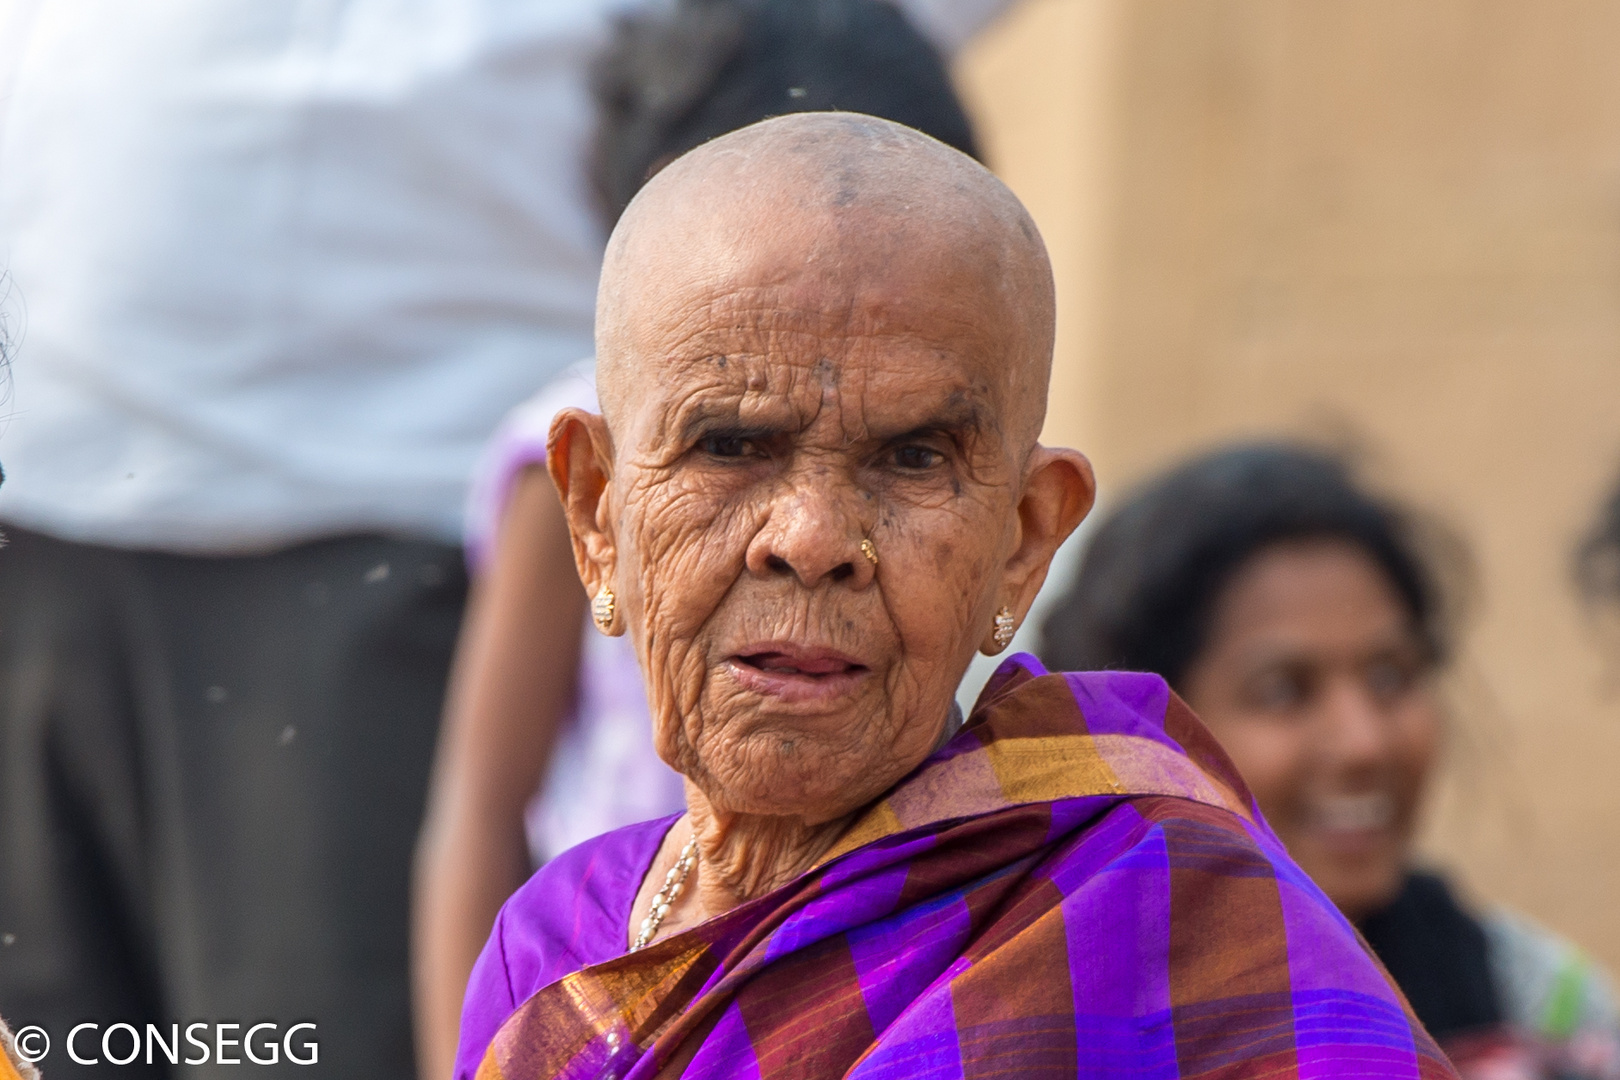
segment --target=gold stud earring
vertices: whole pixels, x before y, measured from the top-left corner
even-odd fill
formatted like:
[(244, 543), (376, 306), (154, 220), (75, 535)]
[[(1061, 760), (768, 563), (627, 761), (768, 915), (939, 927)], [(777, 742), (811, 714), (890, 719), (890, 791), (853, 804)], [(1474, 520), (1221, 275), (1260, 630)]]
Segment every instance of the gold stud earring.
[(873, 566), (877, 566), (879, 562), (879, 558), (874, 544), (869, 538), (864, 538), (860, 545), (860, 549), (863, 554)]
[(592, 617), (599, 630), (605, 634), (611, 634), (616, 614), (616, 597), (612, 590), (604, 586), (597, 593), (592, 602)]
[(997, 654), (1006, 649), (1013, 639), (1017, 630), (1016, 620), (1011, 609), (1004, 605), (995, 616), (993, 639), (996, 645)]

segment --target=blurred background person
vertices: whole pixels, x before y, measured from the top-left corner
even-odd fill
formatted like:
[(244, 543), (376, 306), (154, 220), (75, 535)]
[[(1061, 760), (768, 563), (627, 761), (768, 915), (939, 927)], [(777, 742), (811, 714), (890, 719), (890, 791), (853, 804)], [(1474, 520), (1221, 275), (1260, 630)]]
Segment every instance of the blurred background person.
[[(596, 410), (592, 364), (580, 363), (507, 417), (474, 478), (465, 538), (475, 584), (447, 702), (443, 740), (418, 857), (414, 922), (418, 1029), (423, 1078), (447, 1076), (454, 1061), (466, 982), (502, 902), (545, 860), (602, 832), (684, 809), (683, 782), (657, 757), (635, 652), (626, 638), (608, 638), (591, 629), (559, 499), (543, 465), (552, 416), (566, 406)], [(774, 115), (831, 108), (862, 112), (905, 123), (977, 157), (976, 141), (938, 50), (899, 9), (876, 0), (682, 0), (673, 7), (626, 16), (592, 69), (599, 118), (590, 175), (605, 229), (610, 229), (641, 185), (663, 165), (706, 140)]]
[(1620, 162), (1620, 75), (1610, 43), (1620, 36), (1620, 0), (1534, 6), (1486, 0), (1321, 4), (1306, 0), (1029, 0), (965, 52), (956, 72), (990, 159), (1033, 214), (1052, 252), (1059, 289), (1059, 339), (1046, 439), (1088, 449), (1107, 504), (1191, 453), (1235, 439), (1296, 438), (1365, 447), (1383, 485), (1411, 505), (1437, 508), (1466, 540), (1477, 574), (1454, 672), (1445, 679), (1468, 704), (1428, 799), (1424, 844), (1480, 898), (1532, 914), (1620, 971), (1620, 784), (1620, 694), (1614, 693), (1614, 641), (1598, 639), (1570, 584), (1570, 552), (1614, 482), (1620, 452), (1620, 215), (1612, 211)]
[[(0, 880), (0, 1011), (48, 1028), (59, 1049), (74, 1022), (315, 1021), (327, 1076), (394, 1078), (413, 1072), (407, 955), (409, 868), (465, 586), (458, 532), (467, 474), (492, 424), (537, 383), (589, 349), (601, 232), (581, 170), (593, 120), (584, 67), (622, 3), (350, 0), (318, 5), (178, 0), (109, 7), (84, 0), (0, 0), (0, 249), (21, 311), (0, 515), (10, 542), (0, 560), (0, 866), (28, 869)], [(53, 1075), (168, 1076), (165, 1062), (75, 1067), (58, 1048)]]
[(1447, 605), (1406, 514), (1359, 489), (1342, 464), (1327, 456), (1275, 443), (1228, 448), (1192, 460), (1130, 493), (1093, 533), (1074, 583), (1045, 622), (1045, 659), (1056, 670), (1108, 668), (1158, 672), (1184, 697), (1231, 754), (1269, 821), (1296, 860), (1359, 929), (1390, 970), (1423, 1022), (1468, 1076), (1589, 1077), (1620, 1075), (1620, 1023), (1609, 982), (1573, 946), (1517, 915), (1497, 909), (1479, 916), (1456, 899), (1443, 876), (1415, 869), (1410, 845), (1421, 801), (1442, 740), (1445, 719), (1436, 680), (1452, 649)]

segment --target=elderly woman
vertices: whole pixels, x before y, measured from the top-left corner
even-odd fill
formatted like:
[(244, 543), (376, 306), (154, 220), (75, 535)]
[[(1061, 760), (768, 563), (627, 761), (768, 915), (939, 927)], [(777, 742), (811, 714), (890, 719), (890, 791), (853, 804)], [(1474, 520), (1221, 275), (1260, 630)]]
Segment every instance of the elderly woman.
[[(473, 483), (465, 538), (475, 579), (455, 665), (417, 862), (414, 948), (420, 1077), (441, 1080), (452, 1073), (465, 983), (501, 905), (539, 864), (594, 835), (684, 808), (683, 779), (657, 757), (633, 645), (628, 636), (605, 638), (588, 629), (587, 598), (579, 594), (566, 520), (544, 460), (552, 419), (566, 405), (597, 411), (593, 363), (573, 367), (510, 414), (487, 449)], [(941, 57), (898, 8), (876, 0), (684, 0), (672, 5), (643, 5), (621, 19), (597, 64), (593, 86), (601, 113), (590, 175), (604, 215), (604, 239), (640, 187), (664, 164), (713, 137), (772, 116), (839, 107), (905, 123), (972, 154), (976, 140)]]
[(597, 309), (600, 416), (566, 409), (553, 425), (549, 457), (598, 627), (635, 643), (661, 756), (685, 777), (687, 812), (597, 837), (549, 862), (505, 906), (468, 987), (457, 1077), (737, 1077), (1453, 1075), (1344, 918), (1286, 856), (1218, 746), (1156, 676), (1049, 676), (1027, 656), (1006, 663), (964, 727), (951, 698), (974, 650), (1002, 650), (1038, 590), (1053, 552), (1091, 506), (1092, 473), (1079, 453), (1039, 446), (1053, 338), (1053, 281), (1036, 229), (1014, 196), (973, 160), (909, 129), (856, 114), (805, 114), (768, 121), (708, 143), (665, 168), (633, 201), (610, 240)]

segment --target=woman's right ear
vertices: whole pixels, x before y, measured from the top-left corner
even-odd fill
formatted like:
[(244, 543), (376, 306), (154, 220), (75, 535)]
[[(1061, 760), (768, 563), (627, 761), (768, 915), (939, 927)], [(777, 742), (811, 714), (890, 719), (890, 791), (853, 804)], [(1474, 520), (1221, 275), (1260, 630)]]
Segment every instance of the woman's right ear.
[(577, 408), (564, 408), (553, 420), (547, 444), (547, 467), (560, 496), (571, 537), (578, 572), (588, 594), (594, 597), (605, 588), (612, 590), (616, 565), (616, 549), (611, 531), (612, 509), (607, 493), (612, 475), (612, 441), (603, 417)]

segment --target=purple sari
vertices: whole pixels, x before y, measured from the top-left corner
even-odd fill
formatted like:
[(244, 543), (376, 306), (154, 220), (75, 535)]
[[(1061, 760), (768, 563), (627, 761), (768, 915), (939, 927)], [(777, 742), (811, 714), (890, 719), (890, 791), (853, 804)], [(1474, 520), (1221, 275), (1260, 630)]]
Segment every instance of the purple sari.
[(823, 861), (791, 884), (632, 955), (624, 952), (630, 904), (671, 818), (608, 834), (551, 862), (509, 901), (471, 979), (456, 1080), (527, 1080), (553, 1077), (926, 1078), (1013, 1077), (1453, 1077), (1451, 1069), (1350, 925), (1283, 852), (1224, 753), (1158, 677), (1110, 672), (1048, 676), (1030, 656), (1012, 657), (991, 681), (964, 730), (860, 817)]

